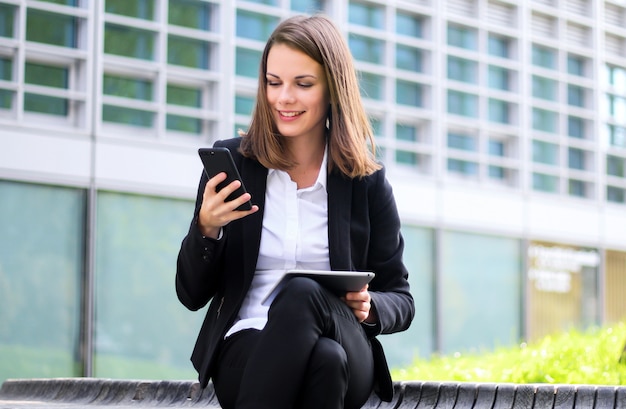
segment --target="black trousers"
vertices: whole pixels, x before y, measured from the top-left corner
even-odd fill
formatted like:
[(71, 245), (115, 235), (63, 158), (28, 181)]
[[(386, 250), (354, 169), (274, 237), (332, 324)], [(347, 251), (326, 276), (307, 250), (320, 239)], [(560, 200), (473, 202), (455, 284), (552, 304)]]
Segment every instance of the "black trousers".
[(349, 409), (358, 409), (366, 402), (373, 388), (374, 365), (369, 341), (353, 313), (344, 302), (309, 278), (294, 278), (275, 299), (269, 311), (267, 324), (263, 330), (245, 330), (228, 337), (221, 348), (217, 372), (213, 379), (215, 390), (223, 409)]

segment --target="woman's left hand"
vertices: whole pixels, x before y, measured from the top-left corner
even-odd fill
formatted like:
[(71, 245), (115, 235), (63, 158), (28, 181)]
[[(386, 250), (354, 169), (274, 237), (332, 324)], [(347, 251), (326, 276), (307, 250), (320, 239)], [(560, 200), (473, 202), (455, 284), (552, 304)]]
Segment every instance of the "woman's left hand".
[(359, 322), (363, 322), (374, 323), (376, 320), (375, 314), (372, 314), (371, 307), (371, 297), (368, 291), (368, 285), (367, 285), (357, 292), (347, 292), (345, 296), (341, 298), (352, 310)]

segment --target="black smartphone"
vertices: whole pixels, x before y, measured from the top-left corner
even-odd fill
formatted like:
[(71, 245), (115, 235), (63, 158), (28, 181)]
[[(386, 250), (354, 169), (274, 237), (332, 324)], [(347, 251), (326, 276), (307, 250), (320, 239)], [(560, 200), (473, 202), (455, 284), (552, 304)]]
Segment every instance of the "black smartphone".
[[(228, 196), (226, 201), (234, 200), (246, 192), (243, 182), (236, 167), (231, 154), (227, 148), (221, 147), (215, 147), (211, 148), (199, 148), (198, 153), (203, 164), (205, 173), (209, 179), (221, 172), (225, 172), (228, 176), (224, 181), (217, 185), (217, 192), (235, 180), (239, 180), (241, 184), (239, 188)], [(247, 201), (235, 210), (250, 210), (252, 206), (251, 202)]]

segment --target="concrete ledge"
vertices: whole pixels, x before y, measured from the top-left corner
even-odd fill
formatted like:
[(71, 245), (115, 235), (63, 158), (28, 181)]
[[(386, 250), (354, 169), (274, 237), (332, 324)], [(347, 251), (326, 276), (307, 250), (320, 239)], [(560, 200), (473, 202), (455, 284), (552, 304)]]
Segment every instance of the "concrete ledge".
[[(382, 402), (373, 394), (362, 409), (470, 409), (524, 409), (528, 408), (547, 409), (626, 409), (626, 386), (561, 385), (541, 384), (503, 384), (411, 381), (394, 383), (395, 395), (392, 402)], [(50, 379), (17, 379), (5, 381), (0, 389), (0, 409), (41, 409), (45, 408), (60, 409), (104, 409), (157, 408), (161, 407), (180, 408), (200, 406), (207, 409), (219, 409), (220, 407), (211, 384), (203, 390), (196, 381), (165, 381), (119, 380), (92, 378), (54, 378)]]

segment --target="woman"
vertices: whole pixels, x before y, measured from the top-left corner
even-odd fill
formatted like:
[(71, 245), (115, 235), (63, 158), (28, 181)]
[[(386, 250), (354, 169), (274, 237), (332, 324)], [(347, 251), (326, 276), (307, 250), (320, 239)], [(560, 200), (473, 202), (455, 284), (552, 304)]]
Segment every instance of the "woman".
[[(226, 178), (223, 172), (212, 178), (201, 177), (193, 222), (181, 246), (177, 264), (176, 289), (180, 302), (193, 311), (211, 302), (191, 359), (204, 387), (211, 377), (222, 408), (360, 408), (374, 389), (383, 400), (392, 400), (393, 387), (382, 349), (375, 335), (406, 330), (414, 316), (414, 305), (402, 260), (403, 244), (396, 205), (382, 166), (373, 159), (374, 139), (360, 99), (359, 90), (350, 52), (338, 29), (325, 16), (297, 17), (282, 22), (270, 37), (262, 55), (257, 100), (248, 132), (241, 137), (215, 143), (230, 149), (248, 192), (229, 202), (224, 199), (241, 184), (237, 180), (216, 193), (216, 186)], [(364, 289), (337, 297), (310, 279), (293, 279), (267, 308), (260, 302), (285, 271), (292, 268), (341, 271), (358, 270), (375, 272), (375, 278)], [(234, 210), (249, 199), (256, 204), (248, 211)]]

